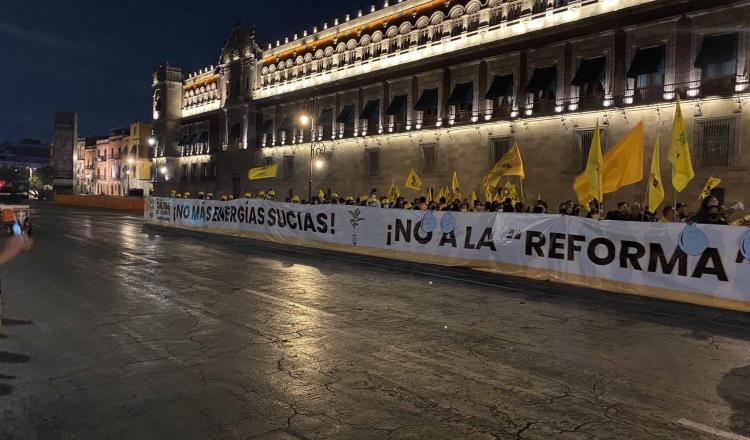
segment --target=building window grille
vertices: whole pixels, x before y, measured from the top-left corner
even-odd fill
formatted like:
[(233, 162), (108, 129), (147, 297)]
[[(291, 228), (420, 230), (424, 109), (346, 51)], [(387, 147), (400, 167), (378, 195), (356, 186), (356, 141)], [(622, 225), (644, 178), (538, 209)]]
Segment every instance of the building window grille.
[(365, 149), (364, 168), (366, 176), (375, 176), (379, 174), (379, 149)]
[[(591, 129), (585, 129), (576, 131), (576, 163), (578, 172), (585, 170), (591, 145), (593, 139), (595, 127)], [(608, 147), (606, 140), (606, 129), (600, 127), (600, 139), (602, 152), (603, 154), (607, 151)]]
[(421, 156), (422, 174), (433, 174), (437, 173), (438, 169), (437, 152), (437, 144), (423, 144), (421, 147)]
[(727, 168), (737, 166), (737, 144), (736, 127), (737, 119), (733, 117), (728, 118), (700, 119), (695, 120), (695, 145), (693, 149), (696, 157), (696, 164), (702, 168)]
[(489, 166), (492, 167), (496, 163), (510, 150), (512, 143), (512, 137), (499, 137), (490, 139), (489, 150)]

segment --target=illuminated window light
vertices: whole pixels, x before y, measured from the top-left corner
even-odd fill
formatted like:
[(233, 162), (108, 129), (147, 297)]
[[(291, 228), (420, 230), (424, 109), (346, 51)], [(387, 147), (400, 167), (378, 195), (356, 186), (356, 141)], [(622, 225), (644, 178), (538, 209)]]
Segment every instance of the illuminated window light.
[(518, 117), (519, 113), (517, 110), (512, 110), (510, 116), (511, 114), (511, 118), (515, 118)]
[(633, 104), (633, 97), (631, 96), (626, 96), (625, 98), (624, 96), (623, 102), (628, 105)]
[(486, 113), (484, 117), (485, 121), (489, 121), (491, 119), (492, 115), (488, 113), (487, 115)]
[(373, 5), (371, 5), (370, 12), (374, 12), (376, 11), (376, 7), (373, 3)]
[(478, 122), (478, 117), (476, 116), (472, 116), (471, 121), (475, 123)]
[(345, 21), (348, 21), (346, 22), (350, 21), (350, 14), (346, 14), (345, 19)]
[(735, 91), (738, 92), (742, 92), (746, 90), (748, 86), (748, 83), (737, 83), (735, 86)]
[(694, 97), (698, 96), (699, 92), (699, 89), (695, 88), (690, 88), (692, 89), (688, 89), (687, 92), (686, 91), (688, 97)]
[(604, 107), (608, 107), (612, 106), (613, 102), (613, 100), (611, 99), (606, 99), (603, 101), (603, 105)]
[(570, 103), (568, 107), (569, 111), (576, 111), (578, 108), (578, 104), (576, 103), (572, 103), (571, 105)]
[(665, 92), (663, 95), (664, 100), (673, 100), (675, 97), (675, 93), (673, 92)]
[(407, 131), (411, 130), (411, 125), (409, 124), (408, 123), (405, 127), (405, 128)]
[(455, 121), (454, 119), (449, 119), (449, 125), (452, 125), (450, 126), (454, 125)]
[(421, 123), (417, 123), (415, 127), (418, 130), (422, 128), (422, 124)]
[(358, 10), (357, 17), (362, 17), (362, 10)]
[(441, 127), (442, 125), (442, 121), (441, 119), (437, 119), (436, 124), (437, 127)]
[(533, 109), (531, 108), (529, 108), (525, 110), (525, 115), (527, 116), (529, 116), (533, 115)]
[(555, 111), (556, 113), (560, 113), (563, 112), (564, 108), (564, 106), (562, 105), (556, 105), (555, 107)]

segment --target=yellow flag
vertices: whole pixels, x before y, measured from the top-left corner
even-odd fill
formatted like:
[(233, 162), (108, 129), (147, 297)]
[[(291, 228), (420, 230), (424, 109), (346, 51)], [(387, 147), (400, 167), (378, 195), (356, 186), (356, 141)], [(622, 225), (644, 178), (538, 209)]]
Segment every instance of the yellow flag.
[(601, 148), (600, 133), (598, 122), (597, 122), (587, 158), (587, 164), (584, 173), (588, 187), (588, 195), (600, 201), (603, 200), (603, 160)]
[(517, 144), (514, 144), (513, 148), (510, 150), (502, 157), (498, 161), (484, 178), (482, 183), (486, 186), (497, 186), (497, 183), (502, 176), (517, 176), (525, 180), (525, 174), (524, 167), (519, 148)]
[(472, 190), (472, 192), (470, 196), (469, 202), (473, 205), (475, 201), (479, 200), (476, 194), (475, 190)]
[[(590, 182), (594, 179), (594, 185), (598, 183), (595, 174), (589, 173), (589, 165), (592, 159), (592, 154), (597, 154), (590, 152), (586, 171), (575, 178), (574, 189), (581, 204), (586, 205), (594, 198), (601, 202), (604, 193), (612, 193), (624, 186), (643, 180), (643, 126), (640, 122), (603, 157), (601, 168), (601, 184), (600, 191), (590, 190)], [(599, 137), (595, 131), (591, 150), (594, 151), (595, 143), (600, 148)], [(596, 162), (596, 157), (592, 161)]]
[(661, 178), (660, 165), (660, 137), (657, 135), (651, 162), (648, 192), (648, 199), (649, 209), (652, 213), (656, 213), (659, 206), (663, 201), (665, 197), (665, 192)]
[(457, 178), (457, 174), (454, 170), (452, 177), (451, 186), (451, 195), (452, 199), (461, 199), (460, 186)]
[(426, 194), (426, 198), (427, 202), (432, 202), (433, 200), (433, 192), (431, 187), (427, 190)]
[(496, 192), (493, 198), (493, 202), (497, 202), (500, 203), (504, 202), (504, 198), (501, 196), (502, 190), (497, 192)]
[(410, 169), (409, 173), (406, 180), (404, 187), (412, 189), (419, 191), (422, 185), (422, 181), (417, 174), (414, 169)]
[(442, 198), (446, 197), (444, 189), (441, 188), (436, 197), (435, 196), (435, 201), (439, 203)]
[(671, 140), (668, 152), (668, 160), (672, 167), (672, 185), (677, 192), (683, 191), (689, 182), (694, 178), (694, 174), (688, 142), (681, 110), (681, 102), (679, 96), (677, 96), (676, 107), (671, 136)]
[(318, 196), (321, 202), (322, 201), (325, 199), (325, 194), (323, 190), (321, 189), (320, 188), (318, 195)]
[(518, 193), (516, 188), (514, 184), (507, 180), (503, 188), (500, 192), (502, 198), (501, 202), (508, 198), (510, 198), (516, 204), (519, 200)]
[(387, 194), (387, 196), (389, 203), (394, 203), (397, 198), (401, 195), (399, 190), (395, 183), (394, 184), (393, 180), (390, 188)]
[(710, 196), (712, 190), (720, 184), (722, 180), (714, 177), (710, 177), (704, 186), (699, 196), (699, 199), (702, 200), (709, 196)]
[(485, 196), (485, 201), (491, 203), (493, 200), (493, 195), (491, 190), (489, 186), (484, 186)]
[(260, 166), (262, 167), (251, 168), (248, 172), (248, 179), (251, 180), (263, 179), (268, 178), (272, 178), (277, 176), (278, 164), (272, 164), (274, 165)]

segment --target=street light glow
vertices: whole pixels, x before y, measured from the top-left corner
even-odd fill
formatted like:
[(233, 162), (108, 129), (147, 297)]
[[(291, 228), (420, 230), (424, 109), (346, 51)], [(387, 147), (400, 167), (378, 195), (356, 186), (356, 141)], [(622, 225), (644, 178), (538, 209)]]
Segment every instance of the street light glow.
[(320, 159), (316, 159), (315, 162), (315, 167), (318, 169), (322, 169), (324, 166), (324, 161)]
[(156, 140), (155, 137), (152, 136), (148, 138), (147, 142), (149, 146), (154, 146), (156, 144)]
[(166, 166), (163, 166), (160, 168), (160, 172), (165, 175), (167, 173), (167, 169)]
[(134, 162), (134, 160), (131, 156), (129, 159), (128, 157), (128, 161), (127, 159), (128, 164), (132, 165)]
[(306, 126), (308, 125), (310, 121), (310, 117), (308, 115), (304, 114), (305, 115), (301, 115), (299, 119), (300, 123), (302, 126)]

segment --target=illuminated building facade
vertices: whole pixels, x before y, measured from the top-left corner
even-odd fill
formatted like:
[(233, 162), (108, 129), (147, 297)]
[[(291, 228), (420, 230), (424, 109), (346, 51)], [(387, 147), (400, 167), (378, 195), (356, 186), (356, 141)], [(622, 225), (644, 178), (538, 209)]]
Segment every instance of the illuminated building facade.
[[(747, 199), (750, 177), (745, 169), (750, 157), (740, 141), (747, 136), (748, 69), (750, 2), (734, 0), (563, 0), (465, 1), (405, 0), (349, 15), (260, 48), (251, 30), (235, 26), (216, 65), (187, 75), (173, 66), (160, 66), (153, 75), (157, 194), (173, 190), (235, 194), (273, 187), (282, 198), (295, 193), (306, 199), (310, 169), (314, 188), (355, 195), (377, 188), (383, 194), (393, 181), (402, 186), (410, 167), (418, 171), (426, 187), (446, 187), (456, 170), (465, 195), (478, 188), (483, 175), (514, 143), (518, 143), (526, 166), (525, 195), (556, 201), (574, 198), (571, 181), (584, 167), (594, 129), (598, 121), (605, 151), (638, 122), (644, 121), (647, 159), (659, 134), (668, 145), (676, 97), (679, 93), (697, 176), (680, 199), (692, 202), (708, 176), (721, 177), (726, 199)], [(279, 177), (260, 181), (247, 181), (248, 168), (265, 164), (279, 164)], [(630, 202), (644, 199), (645, 181), (612, 196)], [(663, 179), (669, 181), (669, 167), (662, 153)], [(310, 116), (313, 128), (300, 122), (302, 114)], [(310, 167), (311, 156), (320, 167)], [(419, 195), (406, 189), (408, 198)]]

